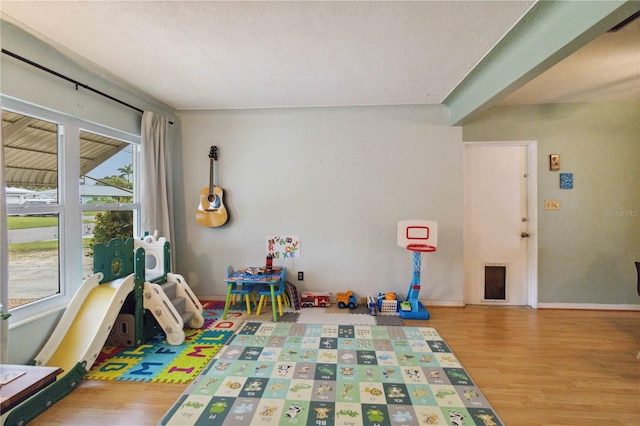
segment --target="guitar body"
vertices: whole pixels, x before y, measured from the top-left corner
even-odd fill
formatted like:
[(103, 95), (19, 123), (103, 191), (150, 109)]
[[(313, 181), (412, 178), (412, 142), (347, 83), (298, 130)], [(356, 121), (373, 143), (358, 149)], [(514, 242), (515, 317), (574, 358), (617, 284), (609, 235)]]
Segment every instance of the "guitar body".
[(209, 153), (210, 163), (210, 173), (209, 186), (203, 188), (200, 192), (200, 199), (196, 214), (196, 219), (198, 224), (205, 227), (218, 227), (224, 225), (228, 220), (228, 213), (224, 204), (224, 192), (222, 188), (214, 183), (214, 170), (218, 154), (217, 147), (212, 146)]
[(196, 214), (196, 219), (199, 225), (207, 227), (218, 227), (224, 225), (228, 219), (228, 213), (223, 201), (224, 193), (222, 188), (215, 186), (213, 188), (213, 197), (210, 196), (210, 187), (203, 187), (200, 193), (200, 202)]

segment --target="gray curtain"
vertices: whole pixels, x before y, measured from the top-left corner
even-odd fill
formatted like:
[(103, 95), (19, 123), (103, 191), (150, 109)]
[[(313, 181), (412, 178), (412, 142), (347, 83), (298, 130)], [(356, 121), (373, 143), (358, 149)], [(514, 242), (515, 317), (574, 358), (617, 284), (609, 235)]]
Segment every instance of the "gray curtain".
[[(174, 239), (173, 212), (172, 180), (170, 160), (169, 118), (158, 116), (151, 112), (145, 111), (142, 116), (141, 137), (141, 193), (140, 197), (142, 214), (142, 232), (148, 232), (152, 235), (157, 229), (159, 237), (165, 237), (173, 244)], [(172, 256), (172, 270), (174, 270), (174, 260)]]

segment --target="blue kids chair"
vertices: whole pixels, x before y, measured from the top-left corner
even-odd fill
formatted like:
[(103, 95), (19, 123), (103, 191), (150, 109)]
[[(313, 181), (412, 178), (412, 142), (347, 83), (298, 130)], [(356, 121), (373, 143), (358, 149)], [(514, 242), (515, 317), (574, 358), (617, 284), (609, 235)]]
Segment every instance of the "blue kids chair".
[[(230, 306), (236, 304), (236, 296), (238, 295), (242, 296), (243, 294), (245, 299), (247, 310), (247, 315), (251, 314), (251, 302), (252, 300), (255, 307), (257, 305), (254, 290), (254, 286), (245, 284), (237, 283), (233, 283), (232, 285)], [(231, 266), (227, 266), (227, 278), (234, 274), (234, 268)]]
[[(288, 299), (285, 294), (286, 288), (286, 268), (283, 267), (280, 273), (280, 280), (278, 286), (274, 291), (274, 295), (277, 301), (279, 314), (283, 317), (283, 304), (289, 307)], [(260, 297), (257, 308), (256, 315), (260, 315), (261, 310), (263, 306), (266, 306), (267, 300), (271, 298), (271, 292), (269, 286), (265, 286), (258, 293)]]

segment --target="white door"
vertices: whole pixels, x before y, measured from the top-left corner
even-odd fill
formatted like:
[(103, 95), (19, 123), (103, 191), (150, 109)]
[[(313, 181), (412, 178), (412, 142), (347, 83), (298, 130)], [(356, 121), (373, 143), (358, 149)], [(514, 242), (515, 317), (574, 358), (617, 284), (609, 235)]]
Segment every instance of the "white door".
[(502, 143), (467, 143), (464, 150), (464, 252), (465, 304), (529, 305), (529, 241), (530, 225), (528, 192), (530, 175), (528, 171), (529, 158), (528, 153), (529, 145)]

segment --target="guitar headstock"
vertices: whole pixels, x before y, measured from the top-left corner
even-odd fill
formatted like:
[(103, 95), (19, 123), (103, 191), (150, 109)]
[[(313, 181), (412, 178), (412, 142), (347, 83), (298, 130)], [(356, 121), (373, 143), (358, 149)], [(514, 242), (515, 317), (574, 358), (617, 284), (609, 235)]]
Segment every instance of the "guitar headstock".
[(210, 159), (218, 160), (218, 150), (217, 146), (211, 146), (209, 156)]

